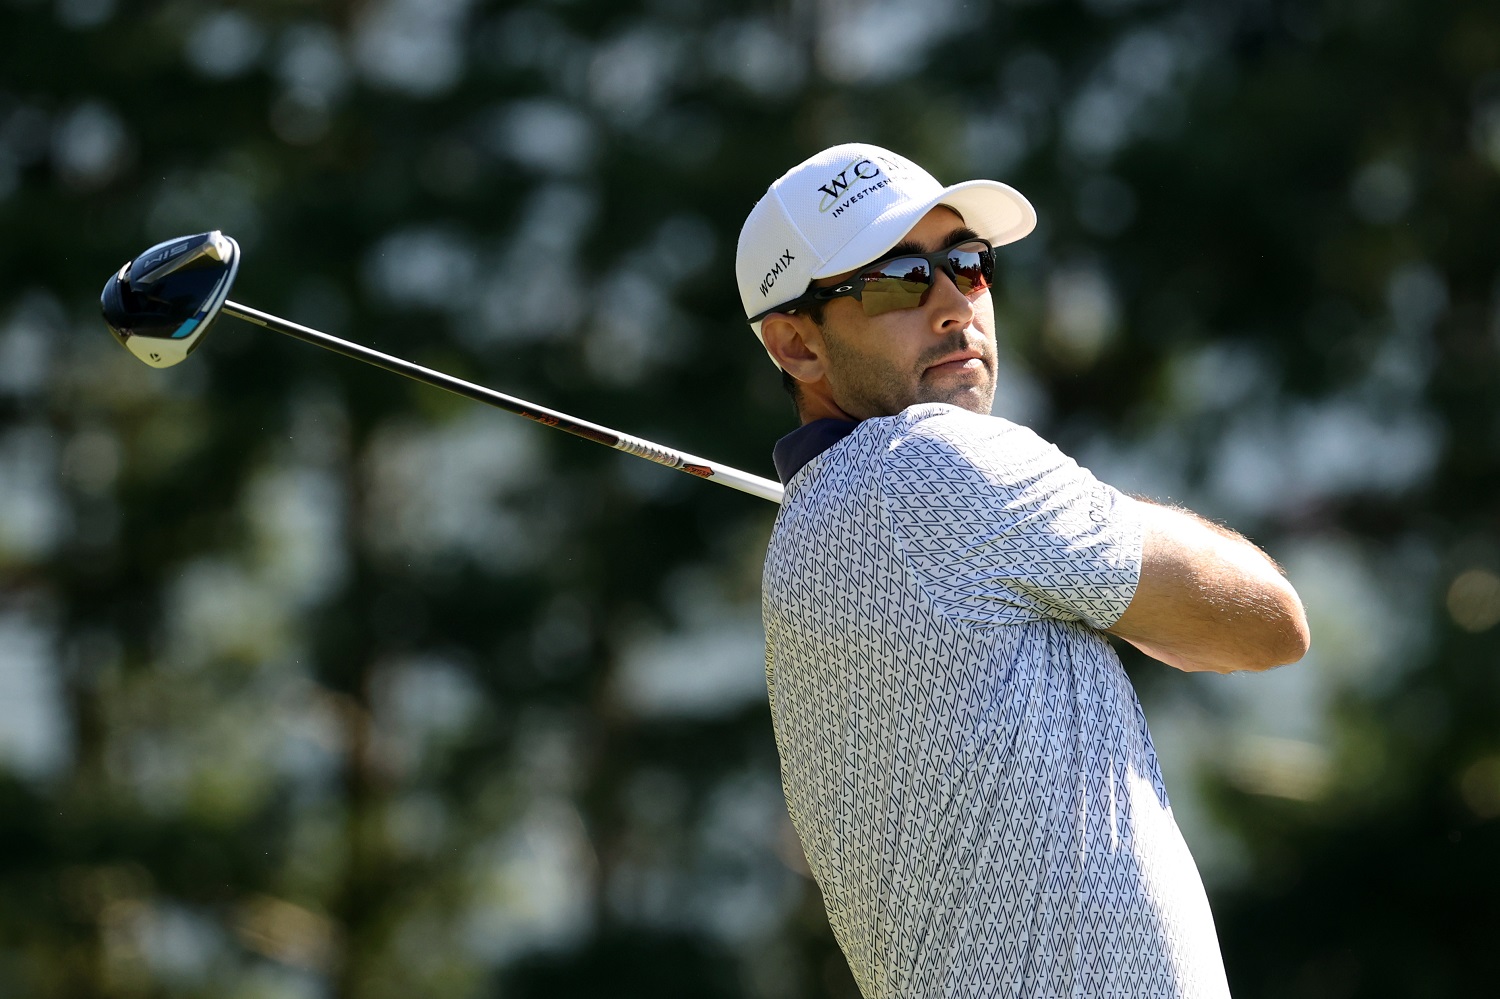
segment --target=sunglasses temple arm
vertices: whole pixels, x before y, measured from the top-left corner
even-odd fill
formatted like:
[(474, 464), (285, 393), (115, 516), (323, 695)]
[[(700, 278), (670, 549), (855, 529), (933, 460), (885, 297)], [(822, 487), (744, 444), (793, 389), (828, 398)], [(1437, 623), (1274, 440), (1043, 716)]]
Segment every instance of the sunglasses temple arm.
[(576, 418), (355, 343), (306, 327), (228, 300), (222, 306), (223, 313), (427, 384), (627, 453), (779, 504), (784, 493), (780, 483)]

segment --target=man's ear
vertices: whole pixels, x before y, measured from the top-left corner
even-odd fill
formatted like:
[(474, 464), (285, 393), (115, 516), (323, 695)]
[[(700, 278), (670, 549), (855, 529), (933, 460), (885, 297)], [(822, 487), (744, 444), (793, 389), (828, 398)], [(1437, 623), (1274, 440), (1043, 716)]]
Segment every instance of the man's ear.
[(761, 331), (765, 346), (781, 368), (801, 383), (815, 383), (824, 377), (823, 343), (815, 325), (807, 317), (793, 314), (773, 313), (762, 320)]

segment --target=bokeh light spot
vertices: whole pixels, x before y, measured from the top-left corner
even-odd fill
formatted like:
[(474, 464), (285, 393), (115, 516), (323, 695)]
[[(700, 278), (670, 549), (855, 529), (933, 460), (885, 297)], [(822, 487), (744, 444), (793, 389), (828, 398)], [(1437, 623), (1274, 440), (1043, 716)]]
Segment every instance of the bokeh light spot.
[(99, 102), (90, 101), (82, 104), (58, 122), (53, 138), (53, 157), (58, 174), (65, 183), (78, 190), (92, 190), (105, 186), (119, 174), (129, 158), (129, 138), (125, 125), (116, 113)]
[(1488, 570), (1475, 568), (1465, 571), (1455, 578), (1447, 593), (1447, 608), (1453, 620), (1461, 629), (1473, 633), (1483, 632), (1500, 622), (1500, 577)]
[(247, 15), (239, 11), (223, 10), (205, 14), (188, 36), (184, 49), (184, 59), (201, 75), (214, 79), (230, 79), (249, 71), (259, 58), (266, 41), (264, 29)]
[(1460, 780), (1460, 792), (1465, 802), (1474, 814), (1482, 818), (1492, 818), (1500, 815), (1500, 756), (1489, 756), (1472, 763), (1463, 773)]

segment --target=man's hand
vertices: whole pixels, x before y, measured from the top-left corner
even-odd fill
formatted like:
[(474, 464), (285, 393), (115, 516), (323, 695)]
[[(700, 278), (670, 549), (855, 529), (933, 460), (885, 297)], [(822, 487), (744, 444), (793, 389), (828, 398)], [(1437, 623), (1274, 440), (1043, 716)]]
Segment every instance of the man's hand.
[(1268, 556), (1244, 538), (1187, 512), (1140, 501), (1144, 530), (1141, 577), (1136, 592), (1125, 613), (1106, 631), (1127, 641), (1154, 658), (1185, 671), (1261, 670), (1299, 660), (1307, 651), (1310, 639), (1304, 608), (1296, 592)]

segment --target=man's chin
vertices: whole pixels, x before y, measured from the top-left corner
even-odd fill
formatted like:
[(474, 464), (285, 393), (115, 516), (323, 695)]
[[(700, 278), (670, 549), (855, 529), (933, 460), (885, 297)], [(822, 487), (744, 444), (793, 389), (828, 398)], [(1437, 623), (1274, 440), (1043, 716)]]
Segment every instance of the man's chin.
[(983, 396), (973, 395), (954, 399), (950, 401), (952, 405), (962, 408), (979, 415), (990, 415), (993, 404), (993, 396)]
[(918, 402), (934, 402), (950, 404), (981, 415), (989, 415), (993, 404), (994, 392), (994, 385), (987, 382), (982, 384), (939, 386), (932, 386)]

